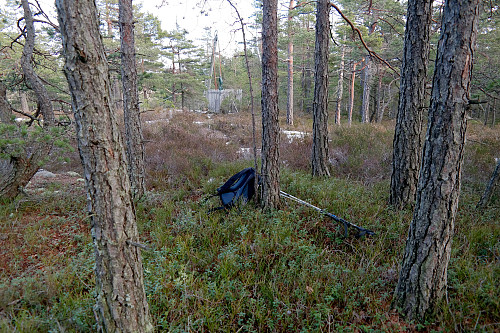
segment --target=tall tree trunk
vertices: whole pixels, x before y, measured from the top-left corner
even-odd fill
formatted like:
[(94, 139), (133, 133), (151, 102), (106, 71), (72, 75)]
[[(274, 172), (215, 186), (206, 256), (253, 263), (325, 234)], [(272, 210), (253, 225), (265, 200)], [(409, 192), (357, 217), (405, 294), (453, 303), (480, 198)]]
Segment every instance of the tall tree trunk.
[(383, 77), (379, 66), (377, 65), (378, 82), (377, 87), (377, 92), (375, 97), (376, 99), (375, 122), (380, 123), (382, 120), (382, 113), (383, 115), (382, 107), (383, 89), (382, 85)]
[(107, 36), (109, 37), (113, 37), (113, 24), (111, 16), (110, 1), (111, 0), (107, 0), (105, 1), (106, 15), (105, 19), (107, 26)]
[(277, 55), (277, 0), (263, 0), (262, 44), (263, 48), (262, 55), (262, 97), (261, 101), (262, 107), (262, 205), (265, 210), (267, 210), (279, 208), (280, 203), (279, 164), (279, 132), (278, 109)]
[(293, 40), (293, 34), (291, 25), (293, 17), (292, 15), (292, 11), (294, 7), (294, 0), (290, 0), (288, 12), (288, 39), (289, 37), (288, 46), (288, 74), (287, 97), (287, 125), (293, 125), (293, 116), (294, 112), (293, 108), (294, 94), (294, 85), (293, 74), (294, 72), (293, 67), (294, 63), (293, 56), (293, 47), (294, 49)]
[(354, 63), (353, 65), (351, 77), (350, 88), (350, 99), (348, 117), (348, 126), (350, 127), (352, 123), (353, 110), (354, 106), (355, 80), (357, 63)]
[(317, 4), (316, 29), (315, 56), (315, 80), (314, 91), (313, 114), (313, 134), (312, 157), (312, 176), (330, 176), (328, 164), (329, 153), (328, 144), (328, 60), (330, 31), (329, 12), (330, 7), (329, 0), (319, 0)]
[(343, 42), (344, 42), (341, 47), (341, 59), (339, 69), (339, 79), (337, 89), (337, 98), (335, 116), (335, 124), (340, 125), (341, 123), (340, 118), (341, 120), (341, 105), (343, 94), (344, 69), (345, 67), (345, 44), (346, 36), (344, 33)]
[(368, 123), (370, 115), (369, 114), (370, 99), (371, 87), (371, 56), (367, 55), (363, 64), (362, 74), (363, 80), (363, 87), (362, 102), (360, 114), (362, 123)]
[(401, 71), (399, 103), (393, 145), (393, 153), (390, 195), (390, 204), (400, 209), (413, 204), (415, 198), (421, 161), (421, 147), (422, 121), (425, 98), (425, 84), (427, 73), (430, 44), (430, 33), (432, 14), (432, 0), (410, 0), (408, 4), (405, 37), (405, 43)]
[(445, 4), (442, 21), (441, 36), (438, 46), (427, 132), (423, 154), (423, 161), (418, 185), (416, 206), (408, 235), (404, 257), (397, 287), (395, 292), (394, 305), (399, 308), (408, 319), (424, 320), (427, 315), (441, 299), (445, 292), (447, 283), (447, 269), (450, 257), (452, 239), (461, 181), (461, 170), (463, 159), (466, 130), (466, 113), (469, 101), (470, 82), (473, 60), (473, 50), (475, 46), (479, 0), (448, 0)]
[(94, 309), (98, 324), (98, 331), (111, 332), (153, 332), (144, 286), (143, 271), (140, 249), (135, 245), (139, 240), (124, 147), (111, 101), (111, 87), (108, 64), (99, 30), (99, 22), (95, 2), (90, 0), (79, 1), (57, 0), (56, 4), (61, 32), (65, 62), (64, 70), (71, 93), (80, 155), (84, 169), (89, 209), (96, 260), (95, 268), (97, 292), (97, 303)]
[(126, 142), (126, 151), (128, 164), (128, 168), (133, 194), (136, 198), (140, 198), (145, 192), (145, 175), (144, 152), (143, 136), (141, 124), (137, 83), (137, 72), (135, 54), (134, 28), (132, 0), (120, 0), (119, 5), (119, 21), (121, 45), (121, 69), (123, 86), (124, 106), (124, 118)]

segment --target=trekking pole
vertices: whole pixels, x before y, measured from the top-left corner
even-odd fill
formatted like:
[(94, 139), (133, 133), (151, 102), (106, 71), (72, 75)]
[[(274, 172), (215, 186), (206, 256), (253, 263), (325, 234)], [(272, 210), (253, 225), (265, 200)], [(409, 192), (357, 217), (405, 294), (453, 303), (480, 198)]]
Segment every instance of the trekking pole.
[(360, 237), (366, 234), (371, 236), (376, 234), (372, 231), (356, 225), (339, 217), (320, 208), (298, 198), (283, 191), (280, 191), (280, 195), (286, 198), (304, 205), (314, 209), (325, 215), (329, 216), (334, 220), (344, 224), (345, 237), (347, 237), (348, 226), (356, 228), (359, 232)]

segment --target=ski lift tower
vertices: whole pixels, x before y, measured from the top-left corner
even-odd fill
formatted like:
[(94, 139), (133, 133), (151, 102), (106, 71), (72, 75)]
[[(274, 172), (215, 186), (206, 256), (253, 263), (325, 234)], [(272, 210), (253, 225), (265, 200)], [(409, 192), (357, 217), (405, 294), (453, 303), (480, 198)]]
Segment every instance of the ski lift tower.
[[(208, 80), (207, 88), (205, 95), (208, 101), (208, 109), (213, 112), (217, 113), (221, 113), (221, 104), (224, 99), (228, 98), (232, 98), (232, 106), (236, 107), (235, 100), (241, 101), (242, 95), (242, 89), (223, 89), (222, 67), (221, 62), (220, 48), (219, 46), (218, 59), (218, 66), (219, 64), (218, 74), (215, 67), (217, 61), (216, 56), (216, 52), (218, 44), (218, 35), (216, 31), (213, 43), (211, 59), (210, 76)], [(213, 80), (213, 88), (212, 85), (212, 78)]]

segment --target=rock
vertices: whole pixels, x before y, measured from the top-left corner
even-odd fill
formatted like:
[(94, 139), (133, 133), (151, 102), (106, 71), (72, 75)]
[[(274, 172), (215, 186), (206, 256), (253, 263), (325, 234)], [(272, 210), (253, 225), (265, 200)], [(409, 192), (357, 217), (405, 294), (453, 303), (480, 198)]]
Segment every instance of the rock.
[(76, 172), (72, 171), (68, 171), (66, 174), (72, 177), (82, 177)]
[(55, 174), (46, 170), (40, 169), (36, 174), (37, 177), (48, 178), (55, 178), (56, 176)]

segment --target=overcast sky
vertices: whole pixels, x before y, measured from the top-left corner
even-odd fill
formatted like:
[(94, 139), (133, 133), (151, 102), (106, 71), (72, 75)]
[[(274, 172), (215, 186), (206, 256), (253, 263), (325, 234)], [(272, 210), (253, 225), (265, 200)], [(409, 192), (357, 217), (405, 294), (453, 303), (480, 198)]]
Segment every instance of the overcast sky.
[[(235, 49), (242, 47), (237, 45), (242, 41), (240, 26), (236, 14), (233, 9), (226, 0), (133, 0), (133, 5), (142, 4), (142, 12), (148, 12), (159, 18), (162, 23), (162, 29), (169, 31), (174, 30), (177, 23), (181, 28), (186, 29), (189, 33), (189, 38), (195, 41), (202, 38), (205, 27), (211, 27), (213, 32), (218, 31), (220, 47), (222, 53), (229, 55), (233, 53)], [(255, 0), (230, 0), (238, 9), (245, 22), (250, 23), (253, 19), (251, 17), (254, 12), (253, 6)], [(55, 0), (38, 0), (44, 10), (51, 13), (55, 17)], [(252, 38), (255, 31), (246, 31), (248, 39)], [(6, 4), (6, 0), (0, 0), (0, 8)], [(58, 22), (55, 18), (53, 22)]]
[[(203, 35), (205, 27), (211, 27), (213, 32), (218, 31), (220, 47), (223, 53), (230, 54), (242, 40), (239, 22), (237, 22), (237, 16), (233, 9), (226, 0), (135, 0), (134, 3), (141, 3), (143, 7), (143, 11), (151, 13), (160, 19), (164, 30), (173, 30), (176, 26), (176, 22), (190, 33), (189, 38), (193, 40), (200, 39)], [(232, 0), (232, 2), (238, 9), (245, 22), (250, 23), (252, 19), (254, 0)], [(247, 31), (247, 34), (256, 32)]]

